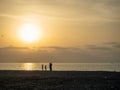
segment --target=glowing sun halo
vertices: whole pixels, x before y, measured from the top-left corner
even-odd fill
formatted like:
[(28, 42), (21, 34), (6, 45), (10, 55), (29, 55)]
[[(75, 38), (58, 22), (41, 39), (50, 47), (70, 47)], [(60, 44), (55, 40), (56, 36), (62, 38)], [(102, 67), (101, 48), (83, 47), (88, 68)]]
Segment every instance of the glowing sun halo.
[(40, 30), (37, 29), (39, 28), (35, 25), (31, 24), (26, 24), (24, 25), (20, 28), (18, 33), (19, 37), (19, 39), (25, 42), (30, 43), (34, 42), (38, 40), (40, 38), (41, 34)]

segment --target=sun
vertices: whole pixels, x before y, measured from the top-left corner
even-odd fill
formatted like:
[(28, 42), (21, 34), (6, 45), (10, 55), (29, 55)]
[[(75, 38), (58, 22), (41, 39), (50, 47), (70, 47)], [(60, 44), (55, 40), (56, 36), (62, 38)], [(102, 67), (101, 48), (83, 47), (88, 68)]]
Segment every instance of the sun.
[(32, 24), (25, 24), (21, 26), (18, 32), (18, 35), (20, 40), (25, 42), (28, 43), (37, 42), (35, 41), (39, 40), (40, 36), (41, 38), (42, 33), (41, 33), (39, 28), (38, 30), (38, 27), (36, 25)]

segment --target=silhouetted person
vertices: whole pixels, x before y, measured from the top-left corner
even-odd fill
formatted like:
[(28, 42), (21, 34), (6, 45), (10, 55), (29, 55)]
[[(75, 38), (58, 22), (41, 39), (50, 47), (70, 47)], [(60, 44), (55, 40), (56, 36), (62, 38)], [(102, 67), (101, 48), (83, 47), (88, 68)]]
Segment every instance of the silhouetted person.
[(44, 65), (42, 63), (42, 72), (44, 69)]
[(52, 70), (52, 63), (49, 63), (49, 68), (51, 72)]
[(45, 71), (47, 71), (47, 65), (45, 65)]

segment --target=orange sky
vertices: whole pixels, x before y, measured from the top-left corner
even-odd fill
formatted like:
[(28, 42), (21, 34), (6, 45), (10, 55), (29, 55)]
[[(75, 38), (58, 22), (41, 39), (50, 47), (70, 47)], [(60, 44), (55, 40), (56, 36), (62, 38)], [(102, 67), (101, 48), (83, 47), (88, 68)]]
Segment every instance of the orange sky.
[[(86, 46), (90, 48), (95, 49), (99, 48), (103, 50), (102, 55), (104, 54), (104, 49), (112, 47), (112, 49), (111, 53), (107, 54), (108, 57), (114, 52), (118, 53), (119, 50), (113, 48), (113, 46), (117, 47), (118, 48), (119, 47), (120, 39), (120, 19), (119, 21), (120, 15), (119, 17), (120, 13), (119, 11), (120, 7), (120, 1), (118, 0), (63, 0), (65, 1), (59, 0), (0, 0), (0, 48), (10, 47), (31, 47), (29, 48), (37, 47), (37, 48), (41, 47), (45, 47), (44, 49), (48, 47), (66, 47), (64, 48), (71, 47), (78, 47), (82, 49), (86, 49)], [(20, 29), (22, 25), (29, 24), (27, 23), (32, 23), (36, 25), (38, 29), (38, 31), (42, 32), (42, 37), (40, 37), (38, 41), (33, 43), (27, 43), (20, 40), (17, 33)], [(107, 45), (104, 43), (115, 43), (113, 44)], [(117, 55), (116, 59), (117, 60), (120, 58)]]

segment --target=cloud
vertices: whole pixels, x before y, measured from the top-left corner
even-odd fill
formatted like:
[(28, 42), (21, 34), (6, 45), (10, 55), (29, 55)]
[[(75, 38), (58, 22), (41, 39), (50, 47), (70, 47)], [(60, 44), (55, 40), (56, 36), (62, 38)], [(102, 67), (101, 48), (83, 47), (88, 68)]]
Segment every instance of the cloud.
[(119, 62), (120, 56), (119, 57), (120, 50), (116, 49), (113, 49), (113, 47), (109, 47), (109, 44), (108, 46), (100, 45), (92, 44), (94, 45), (87, 45), (87, 47), (86, 48), (74, 47), (68, 47), (54, 46), (46, 47), (42, 47), (31, 49), (30, 49), (26, 47), (8, 47), (0, 48), (0, 62), (52, 62), (50, 61), (55, 62), (64, 62), (62, 63), (67, 62), (67, 63), (70, 62), (76, 62), (77, 64), (77, 62), (81, 63), (79, 62), (85, 63), (94, 62), (98, 63), (99, 62), (105, 62), (103, 63), (110, 62)]
[(29, 49), (26, 47), (16, 47), (8, 46), (10, 47), (6, 47), (0, 48), (0, 62), (19, 62), (23, 59), (24, 61), (26, 57), (27, 59), (26, 55), (30, 53), (28, 53)]
[(92, 45), (87, 45), (88, 50), (89, 49), (96, 50), (110, 50), (112, 49), (106, 46), (102, 46)]
[(112, 46), (115, 48), (120, 48), (120, 43), (117, 44), (117, 43)]
[(107, 42), (104, 44), (113, 45), (118, 44), (118, 42)]
[[(120, 7), (120, 1), (118, 0), (66, 0), (62, 1), (56, 0), (10, 0), (12, 1), (6, 0), (0, 0), (0, 12), (3, 13), (7, 13), (8, 17), (11, 12), (13, 12), (15, 15), (16, 13), (21, 15), (22, 14), (33, 14), (41, 16), (54, 17), (68, 19), (82, 21), (87, 21), (91, 20), (91, 22), (96, 21), (120, 21), (119, 11)], [(7, 5), (4, 5), (5, 4)]]
[(8, 18), (15, 20), (23, 20), (22, 17), (23, 16), (17, 15), (6, 13), (0, 13), (0, 17), (10, 19)]
[(24, 49), (28, 49), (28, 47), (14, 47), (10, 46), (8, 47), (4, 47), (0, 48), (1, 51), (2, 49), (5, 50), (19, 50)]
[(116, 45), (114, 45), (114, 47), (119, 48), (120, 48), (120, 44)]
[(106, 44), (111, 46), (115, 48), (120, 48), (120, 42), (107, 42)]
[(96, 8), (94, 8), (98, 11), (98, 15), (99, 14), (103, 17), (107, 19), (116, 20), (116, 21), (120, 21), (120, 15), (119, 17), (120, 12), (119, 14), (120, 5), (120, 1), (118, 0), (101, 0), (96, 3)]
[(40, 47), (43, 48), (51, 49), (58, 50), (70, 50), (74, 51), (75, 49), (75, 51), (80, 50), (80, 47), (66, 47), (56, 46), (52, 46), (50, 47)]

